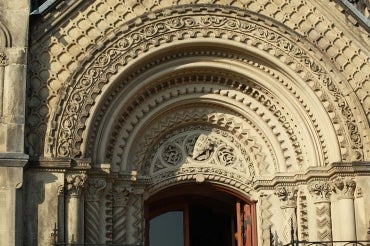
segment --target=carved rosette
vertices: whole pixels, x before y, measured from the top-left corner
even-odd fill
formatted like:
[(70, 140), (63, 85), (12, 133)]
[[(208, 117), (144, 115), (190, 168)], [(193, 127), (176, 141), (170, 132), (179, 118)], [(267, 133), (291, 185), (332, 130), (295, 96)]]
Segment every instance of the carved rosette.
[(310, 193), (315, 200), (315, 202), (330, 202), (330, 200), (332, 189), (329, 183), (324, 181), (316, 181), (318, 182), (313, 182), (309, 184), (308, 189)]
[(82, 190), (84, 187), (86, 179), (86, 175), (84, 174), (68, 174), (66, 178), (66, 186), (67, 196), (72, 197), (79, 197), (81, 194)]
[(356, 187), (356, 182), (353, 178), (345, 177), (337, 177), (332, 183), (332, 188), (333, 192), (337, 195), (337, 198), (348, 199), (354, 199), (354, 195)]
[(113, 242), (116, 243), (125, 243), (126, 239), (127, 230), (126, 226), (127, 216), (126, 209), (130, 193), (132, 192), (132, 188), (125, 184), (117, 184), (113, 186)]
[(8, 59), (7, 55), (4, 51), (0, 51), (0, 67), (3, 67), (8, 65)]

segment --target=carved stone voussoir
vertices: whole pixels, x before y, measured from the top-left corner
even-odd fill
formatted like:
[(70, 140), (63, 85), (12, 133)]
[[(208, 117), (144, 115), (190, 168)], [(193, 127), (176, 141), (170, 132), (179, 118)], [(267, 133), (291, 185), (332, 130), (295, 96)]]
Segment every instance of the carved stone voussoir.
[(282, 209), (287, 208), (295, 208), (297, 205), (297, 195), (298, 191), (297, 187), (293, 186), (280, 186), (276, 188), (274, 193), (280, 200), (282, 204), (281, 207)]
[(84, 188), (86, 179), (86, 175), (84, 174), (70, 174), (66, 176), (67, 192), (67, 196), (80, 196), (83, 188)]
[(330, 201), (331, 193), (332, 190), (330, 185), (328, 182), (324, 181), (317, 181), (313, 182), (308, 185), (308, 189), (310, 193), (317, 203), (318, 202), (328, 202)]
[(332, 186), (333, 192), (336, 193), (337, 197), (338, 198), (353, 199), (356, 187), (356, 182), (353, 178), (347, 177), (339, 177), (334, 180), (333, 179)]

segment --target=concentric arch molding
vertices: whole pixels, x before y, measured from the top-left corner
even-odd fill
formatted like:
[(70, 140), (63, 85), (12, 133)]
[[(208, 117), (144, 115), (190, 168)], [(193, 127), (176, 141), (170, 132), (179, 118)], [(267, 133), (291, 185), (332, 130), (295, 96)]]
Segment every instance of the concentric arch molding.
[[(79, 71), (72, 75), (69, 81), (76, 81), (61, 89), (59, 108), (53, 118), (54, 129), (50, 131), (47, 146), (54, 146), (47, 155), (63, 157), (76, 157), (81, 156), (82, 135), (86, 127), (85, 123), (90, 114), (89, 110), (94, 105), (96, 96), (102, 92), (102, 88), (109, 83), (111, 77), (116, 74), (139, 57), (145, 56), (145, 52), (156, 47), (181, 40), (213, 39), (228, 40), (256, 49), (268, 56), (278, 59), (288, 68), (296, 71), (297, 75), (306, 80), (320, 81), (321, 87), (329, 93), (330, 98), (322, 99), (322, 102), (329, 100), (334, 104), (341, 116), (346, 127), (344, 135), (350, 142), (352, 154), (355, 160), (363, 160), (363, 148), (362, 137), (350, 106), (341, 92), (341, 86), (336, 83), (330, 75), (328, 65), (316, 59), (313, 48), (307, 47), (302, 38), (270, 20), (252, 13), (232, 8), (220, 7), (220, 12), (215, 12), (215, 6), (206, 6), (200, 11), (191, 7), (173, 8), (147, 15), (125, 25), (99, 44), (97, 48), (86, 60)], [(312, 90), (316, 85), (310, 85)], [(320, 90), (315, 93), (321, 94)]]

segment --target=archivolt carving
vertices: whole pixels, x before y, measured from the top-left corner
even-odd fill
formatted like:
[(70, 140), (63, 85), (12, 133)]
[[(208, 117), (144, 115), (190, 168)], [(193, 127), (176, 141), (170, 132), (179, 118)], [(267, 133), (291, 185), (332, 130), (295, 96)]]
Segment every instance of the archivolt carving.
[[(203, 74), (198, 76), (196, 70), (191, 70), (189, 74), (185, 73), (175, 80), (171, 78), (171, 90), (164, 84), (155, 84), (147, 89), (143, 96), (139, 95), (137, 99), (125, 108), (127, 111), (121, 112), (122, 118), (118, 119), (119, 125), (114, 126), (114, 131), (110, 133), (111, 139), (108, 148), (107, 156), (113, 156), (112, 160), (117, 160), (118, 162), (113, 161), (114, 164), (122, 167), (126, 161), (135, 163), (139, 162), (131, 159), (128, 161), (125, 152), (132, 152), (131, 150), (124, 147), (132, 145), (128, 138), (135, 138), (136, 143), (142, 138), (144, 130), (140, 131), (140, 136), (136, 137), (131, 135), (139, 121), (150, 113), (159, 118), (159, 112), (155, 111), (157, 104), (167, 105), (169, 100), (178, 100), (182, 97), (186, 97), (189, 104), (189, 96), (194, 92), (194, 97), (198, 98), (200, 93), (212, 97), (212, 95), (218, 95), (226, 97), (238, 103), (242, 102), (244, 107), (249, 108), (251, 118), (260, 118), (260, 124), (263, 124), (276, 141), (274, 145), (283, 151), (284, 157), (279, 161), (290, 167), (289, 163), (293, 160), (304, 161), (301, 154), (301, 145), (298, 141), (302, 136), (295, 135), (298, 130), (290, 127), (287, 119), (289, 114), (285, 112), (281, 112), (275, 105), (271, 105), (271, 100), (261, 100), (260, 98), (270, 97), (260, 89), (260, 91), (237, 80), (229, 80), (225, 78), (212, 75)], [(245, 119), (237, 121), (231, 117), (225, 118), (203, 108), (204, 112), (199, 111), (193, 113), (193, 117), (196, 115), (200, 115), (201, 122), (214, 122), (214, 125), (227, 126), (228, 130), (242, 135), (242, 126)], [(244, 92), (244, 94), (229, 90), (222, 86), (217, 86), (218, 83), (225, 84), (232, 83), (234, 88)], [(154, 133), (162, 131), (167, 127), (152, 127), (155, 122), (151, 122), (149, 128)], [(172, 124), (178, 119), (179, 115), (173, 117), (165, 115), (161, 115), (162, 119), (168, 119)], [(141, 153), (145, 153), (149, 140), (140, 144), (136, 149), (142, 149)], [(275, 156), (273, 148), (271, 146), (269, 155)], [(205, 78), (212, 80), (201, 84)], [(251, 147), (258, 149), (258, 145)], [(187, 85), (182, 85), (185, 80)], [(131, 147), (134, 152), (136, 147)], [(270, 130), (276, 127), (276, 131)], [(279, 126), (282, 122), (284, 127)], [(152, 97), (151, 92), (156, 95)], [(166, 113), (168, 110), (168, 106), (166, 106)], [(311, 158), (307, 156), (306, 161)], [(272, 143), (267, 143), (270, 147)], [(260, 159), (259, 163), (263, 166)], [(255, 126), (256, 122), (251, 124)], [(260, 128), (263, 126), (253, 127)], [(139, 107), (134, 105), (142, 105)], [(209, 119), (205, 121), (202, 119)]]
[[(260, 18), (258, 21), (251, 21), (247, 13), (242, 14), (244, 18), (229, 18), (222, 16), (215, 16), (211, 18), (203, 18), (199, 16), (172, 18), (166, 18), (162, 23), (160, 18), (165, 18), (156, 13), (158, 19), (155, 24), (143, 25), (141, 30), (136, 33), (133, 25), (129, 33), (117, 33), (117, 41), (119, 35), (131, 36), (131, 40), (120, 39), (121, 41), (111, 45), (89, 65), (81, 79), (72, 79), (78, 81), (74, 88), (65, 88), (66, 95), (72, 94), (61, 101), (67, 101), (66, 111), (59, 113), (62, 124), (60, 130), (57, 134), (58, 138), (54, 140), (54, 132), (50, 136), (54, 143), (60, 143), (54, 154), (60, 156), (80, 156), (80, 144), (82, 140), (81, 133), (88, 114), (85, 110), (90, 108), (94, 101), (87, 98), (94, 98), (96, 94), (100, 93), (103, 85), (107, 83), (110, 74), (116, 73), (120, 67), (125, 66), (129, 59), (137, 57), (142, 52), (162, 43), (171, 42), (179, 38), (184, 39), (195, 37), (207, 29), (209, 30), (201, 35), (207, 37), (236, 39), (245, 44), (267, 51), (274, 56), (278, 57), (293, 69), (300, 71), (301, 76), (306, 76), (302, 69), (308, 69), (309, 73), (313, 74), (315, 81), (324, 78), (329, 80), (326, 86), (332, 96), (338, 98), (341, 94), (336, 94), (331, 88), (337, 89), (335, 84), (325, 75), (325, 71), (303, 50), (298, 48), (299, 42), (294, 43), (283, 36), (271, 26), (267, 30)], [(353, 115), (345, 101), (338, 106), (340, 111), (346, 112), (348, 132), (350, 130), (358, 160), (362, 158), (362, 145), (357, 126), (353, 124)], [(239, 33), (234, 31), (237, 26), (244, 30), (249, 30), (249, 33)], [(187, 25), (192, 30), (178, 30), (181, 25)], [(139, 41), (150, 36), (150, 41), (141, 45)], [(290, 54), (295, 58), (295, 62), (289, 58)], [(59, 117), (55, 117), (54, 122), (58, 122)], [(73, 143), (66, 139), (76, 139)], [(80, 123), (75, 120), (76, 114)], [(105, 70), (105, 75), (100, 73)], [(129, 48), (130, 52), (126, 52)]]

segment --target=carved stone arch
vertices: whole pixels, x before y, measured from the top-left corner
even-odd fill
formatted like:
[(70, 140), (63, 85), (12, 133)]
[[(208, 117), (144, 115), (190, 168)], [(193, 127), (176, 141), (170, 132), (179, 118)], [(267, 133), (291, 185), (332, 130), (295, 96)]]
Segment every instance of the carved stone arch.
[[(61, 98), (61, 104), (65, 111), (58, 111), (54, 118), (55, 123), (61, 122), (55, 131), (51, 131), (50, 138), (57, 148), (52, 151), (55, 156), (78, 156), (82, 155), (81, 144), (83, 139), (85, 124), (91, 114), (89, 111), (94, 104), (94, 98), (102, 92), (102, 88), (109, 82), (111, 77), (124, 67), (128, 68), (132, 64), (132, 60), (153, 48), (179, 39), (186, 40), (195, 40), (202, 35), (201, 39), (208, 38), (224, 39), (239, 42), (246, 46), (258, 50), (260, 54), (268, 54), (275, 59), (280, 59), (283, 71), (285, 65), (294, 71), (316, 92), (322, 103), (332, 116), (331, 123), (339, 126), (344, 141), (341, 145), (342, 151), (342, 159), (346, 160), (352, 155), (344, 153), (347, 151), (356, 153), (356, 159), (361, 160), (363, 156), (362, 150), (363, 146), (361, 137), (352, 112), (347, 102), (342, 96), (340, 86), (329, 72), (331, 68), (326, 68), (327, 64), (320, 62), (314, 53), (312, 48), (307, 48), (307, 44), (304, 39), (285, 29), (284, 33), (280, 31), (283, 27), (275, 23), (267, 22), (260, 16), (254, 20), (250, 15), (257, 16), (248, 12), (230, 10), (236, 19), (221, 15), (207, 15), (207, 10), (200, 14), (196, 13), (189, 7), (185, 12), (181, 12), (180, 16), (172, 17), (170, 13), (164, 16), (156, 12), (157, 18), (142, 18), (135, 23), (131, 23), (127, 31), (117, 32), (115, 39), (107, 40), (105, 48), (97, 53), (95, 58), (87, 61), (84, 72), (75, 74), (71, 79), (77, 83), (60, 91), (67, 96)], [(173, 8), (174, 13), (179, 14), (175, 8)], [(340, 120), (343, 115), (345, 120)]]
[(11, 37), (10, 33), (5, 25), (1, 22), (0, 23), (0, 48), (7, 48), (12, 46)]
[[(297, 156), (292, 151), (297, 151), (301, 148), (308, 149), (301, 144), (313, 141), (312, 137), (299, 136), (296, 129), (292, 128), (284, 117), (294, 113), (287, 110), (280, 110), (280, 106), (274, 105), (273, 98), (263, 86), (249, 81), (240, 75), (236, 77), (232, 69), (223, 72), (214, 65), (209, 64), (208, 69), (213, 69), (214, 73), (208, 73), (206, 67), (200, 70), (193, 66), (191, 70), (186, 70), (152, 81), (150, 76), (146, 78), (153, 82), (145, 88), (140, 89), (141, 93), (136, 96), (131, 105), (111, 105), (111, 108), (122, 110), (116, 124), (110, 125), (109, 129), (115, 130), (107, 133), (111, 139), (109, 143), (99, 141), (102, 146), (106, 146), (110, 157), (109, 162), (116, 166), (121, 166), (121, 171), (126, 169), (126, 163), (133, 164), (137, 161), (127, 157), (129, 154), (136, 153), (135, 148), (140, 148), (144, 154), (149, 141), (155, 137), (148, 138), (147, 142), (141, 140), (146, 130), (150, 133), (163, 131), (172, 124), (161, 123), (162, 127), (156, 126), (156, 118), (163, 120), (168, 119), (171, 123), (176, 122), (180, 114), (171, 117), (169, 112), (176, 112), (179, 105), (186, 107), (193, 107), (188, 105), (195, 105), (207, 102), (210, 108), (214, 105), (222, 106), (243, 116), (243, 120), (251, 122), (258, 131), (263, 133), (261, 138), (265, 140), (269, 155), (278, 160), (269, 160), (270, 164), (275, 163), (276, 170), (285, 171), (287, 166), (291, 166), (289, 157)], [(314, 163), (317, 154), (311, 152), (310, 156), (302, 157), (308, 165)], [(232, 117), (226, 117), (214, 122), (215, 125), (220, 124), (224, 121), (234, 122)], [(306, 138), (305, 141), (298, 140), (293, 142), (289, 139), (293, 137)], [(166, 90), (166, 83), (171, 83), (171, 89)], [(117, 115), (119, 114), (108, 110), (108, 115)], [(183, 80), (187, 81), (188, 87), (181, 85)], [(98, 153), (103, 150), (97, 148), (92, 153)], [(212, 81), (205, 81), (205, 77), (212, 78)], [(298, 156), (290, 159), (295, 163)], [(287, 124), (285, 128), (280, 126), (281, 123)], [(155, 91), (154, 95), (149, 95), (151, 90)], [(274, 114), (280, 115), (276, 120)], [(195, 82), (198, 88), (192, 87)], [(211, 118), (205, 114), (204, 118)], [(157, 98), (163, 98), (159, 102)], [(298, 117), (296, 121), (302, 121)], [(134, 142), (140, 142), (139, 146)], [(229, 131), (233, 129), (227, 127)], [(310, 145), (310, 149), (315, 144)]]

